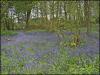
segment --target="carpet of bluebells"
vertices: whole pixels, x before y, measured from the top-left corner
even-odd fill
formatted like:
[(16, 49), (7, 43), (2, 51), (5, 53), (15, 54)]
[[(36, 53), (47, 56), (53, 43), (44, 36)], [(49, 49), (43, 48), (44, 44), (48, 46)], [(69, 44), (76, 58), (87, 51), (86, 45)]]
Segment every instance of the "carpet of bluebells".
[[(18, 34), (16, 35), (8, 36), (1, 36), (1, 70), (2, 74), (23, 74), (27, 73), (31, 74), (46, 73), (44, 74), (51, 73), (62, 73), (60, 72), (56, 72), (52, 71), (53, 69), (53, 68), (52, 64), (56, 64), (54, 63), (57, 62), (58, 59), (56, 58), (59, 56), (60, 50), (61, 49), (58, 44), (58, 38), (55, 33), (49, 32), (37, 32), (33, 31), (35, 32), (18, 32)], [(96, 33), (89, 35), (91, 36), (86, 36), (85, 33), (81, 33), (81, 37), (83, 41), (84, 41), (82, 45), (75, 48), (74, 49), (69, 47), (64, 47), (64, 52), (67, 53), (68, 56), (74, 60), (74, 58), (79, 56), (79, 57), (83, 54), (90, 58), (94, 60), (95, 59), (94, 57), (98, 55), (99, 55), (99, 38)], [(72, 33), (66, 32), (66, 36), (67, 42), (70, 38), (70, 35), (72, 35)], [(69, 71), (66, 73), (70, 73), (74, 71), (72, 70), (73, 71)], [(63, 60), (59, 61), (62, 63)], [(9, 38), (11, 40), (6, 40)], [(63, 71), (62, 71), (63, 73), (65, 72)], [(70, 59), (69, 61), (71, 61)]]

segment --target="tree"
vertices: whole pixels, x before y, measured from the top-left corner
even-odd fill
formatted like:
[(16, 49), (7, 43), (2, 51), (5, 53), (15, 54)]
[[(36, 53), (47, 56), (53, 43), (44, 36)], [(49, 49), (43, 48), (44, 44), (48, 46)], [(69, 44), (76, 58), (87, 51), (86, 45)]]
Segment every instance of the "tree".
[(28, 26), (28, 21), (29, 21), (32, 8), (33, 4), (32, 6), (32, 1), (14, 1), (14, 5), (16, 10), (17, 10), (18, 14), (18, 18), (19, 20), (19, 15), (20, 13), (25, 14), (25, 15), (26, 29)]
[(90, 1), (84, 1), (84, 10), (85, 20), (85, 24), (87, 27), (87, 35), (89, 35), (90, 31), (90, 13), (91, 15), (90, 10)]

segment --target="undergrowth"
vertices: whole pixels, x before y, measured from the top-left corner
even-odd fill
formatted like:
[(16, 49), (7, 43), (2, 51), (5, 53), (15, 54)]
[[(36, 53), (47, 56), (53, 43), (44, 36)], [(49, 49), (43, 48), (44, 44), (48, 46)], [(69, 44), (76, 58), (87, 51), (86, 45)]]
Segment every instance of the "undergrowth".
[[(34, 67), (31, 67), (31, 69), (26, 69), (24, 66), (25, 61), (26, 63), (25, 58), (23, 61), (19, 62), (17, 62), (17, 59), (13, 59), (13, 57), (15, 56), (11, 57), (8, 58), (7, 54), (3, 52), (1, 56), (1, 74), (99, 74), (99, 56), (96, 56), (92, 58), (88, 56), (84, 55), (86, 54), (82, 54), (79, 56), (69, 57), (67, 53), (66, 48), (65, 50), (62, 46), (61, 49), (57, 57), (55, 58), (54, 59), (53, 64), (49, 64), (44, 61), (40, 62), (42, 61), (39, 61), (41, 66), (42, 65), (44, 64), (41, 62), (44, 62), (47, 67), (49, 65), (50, 67), (49, 68), (44, 70), (43, 66), (38, 67), (40, 66), (38, 66), (35, 70)], [(16, 66), (14, 66), (15, 64), (12, 63), (17, 63)], [(34, 62), (37, 61), (36, 59)], [(18, 56), (20, 57), (19, 54)], [(31, 62), (31, 59), (30, 60)], [(28, 61), (27, 62), (28, 64)]]
[(85, 55), (86, 54), (82, 54), (79, 56), (69, 57), (67, 53), (66, 53), (64, 49), (60, 52), (60, 53), (58, 57), (57, 59), (56, 57), (57, 61), (53, 63), (55, 64), (51, 66), (53, 67), (50, 69), (50, 73), (55, 74), (99, 74), (99, 56), (95, 56), (94, 58), (91, 58)]
[(18, 33), (16, 31), (8, 30), (1, 30), (1, 35), (16, 35)]

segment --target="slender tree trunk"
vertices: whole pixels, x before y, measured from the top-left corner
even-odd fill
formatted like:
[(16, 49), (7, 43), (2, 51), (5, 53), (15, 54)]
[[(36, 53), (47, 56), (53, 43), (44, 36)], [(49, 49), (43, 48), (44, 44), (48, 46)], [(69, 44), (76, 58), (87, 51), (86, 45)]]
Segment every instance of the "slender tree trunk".
[(7, 30), (10, 30), (9, 21), (8, 17), (8, 13), (6, 14), (5, 15), (5, 23)]
[(67, 21), (67, 14), (66, 7), (67, 1), (65, 1), (64, 6), (65, 18)]
[(54, 10), (54, 2), (53, 0), (52, 12), (52, 19), (54, 19), (54, 13), (55, 15)]
[(57, 6), (56, 13), (56, 17), (58, 20), (59, 12), (59, 1), (57, 1)]
[(19, 12), (17, 18), (18, 19), (18, 23), (20, 23), (19, 18)]
[(38, 20), (39, 15), (38, 4), (37, 2), (36, 13), (37, 12), (36, 14), (38, 15), (36, 16)]
[(30, 16), (31, 10), (29, 10), (28, 12), (27, 10), (26, 19), (26, 29), (28, 27), (28, 23)]
[(90, 5), (89, 1), (84, 1), (84, 8), (85, 20), (85, 24), (87, 27), (87, 35), (89, 35), (90, 31), (90, 8), (89, 3)]

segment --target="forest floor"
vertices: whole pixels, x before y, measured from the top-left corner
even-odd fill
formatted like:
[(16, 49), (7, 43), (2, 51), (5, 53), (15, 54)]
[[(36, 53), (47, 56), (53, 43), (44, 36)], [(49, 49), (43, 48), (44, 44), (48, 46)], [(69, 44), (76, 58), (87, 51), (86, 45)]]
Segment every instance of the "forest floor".
[[(26, 69), (33, 68), (33, 67), (36, 68), (41, 67), (41, 69), (43, 68), (48, 69), (47, 65), (44, 63), (48, 63), (48, 66), (53, 63), (53, 62), (56, 58), (57, 54), (59, 53), (59, 49), (58, 42), (57, 43), (58, 38), (55, 33), (47, 32), (43, 31), (45, 32), (39, 32), (36, 31), (32, 32), (18, 32), (18, 34), (13, 36), (1, 36), (1, 53), (5, 53), (5, 55), (9, 58), (7, 59), (11, 59), (11, 64), (9, 64), (9, 66), (13, 64), (13, 66), (17, 66), (18, 64), (22, 62), (23, 66), (22, 73), (26, 67)], [(86, 36), (85, 33), (81, 33), (81, 37), (85, 40), (85, 44), (84, 45), (73, 49), (74, 48), (65, 47), (65, 49), (68, 53), (69, 56), (79, 55), (83, 54), (87, 55), (91, 57), (95, 55), (99, 54), (99, 38), (95, 36), (99, 36), (96, 34), (95, 33), (90, 35), (90, 37)], [(71, 35), (71, 33), (67, 32), (66, 31), (66, 35)], [(67, 39), (68, 41), (70, 37), (68, 37)], [(11, 40), (6, 40), (9, 38)], [(40, 67), (41, 62), (42, 64)]]

